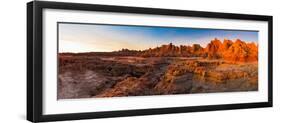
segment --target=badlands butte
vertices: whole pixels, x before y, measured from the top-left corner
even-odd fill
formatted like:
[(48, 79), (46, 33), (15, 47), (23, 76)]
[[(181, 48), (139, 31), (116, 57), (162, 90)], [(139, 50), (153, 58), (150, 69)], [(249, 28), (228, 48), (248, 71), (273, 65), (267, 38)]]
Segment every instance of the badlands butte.
[(109, 52), (66, 53), (59, 53), (58, 99), (89, 98), (110, 97), (135, 96), (156, 95), (185, 94), (223, 92), (258, 91), (258, 47), (256, 43), (248, 43), (239, 39), (231, 41), (226, 39), (222, 41), (215, 38), (208, 43), (205, 48), (197, 44), (176, 46), (171, 43), (154, 48), (150, 48), (142, 51), (123, 49), (119, 51)]

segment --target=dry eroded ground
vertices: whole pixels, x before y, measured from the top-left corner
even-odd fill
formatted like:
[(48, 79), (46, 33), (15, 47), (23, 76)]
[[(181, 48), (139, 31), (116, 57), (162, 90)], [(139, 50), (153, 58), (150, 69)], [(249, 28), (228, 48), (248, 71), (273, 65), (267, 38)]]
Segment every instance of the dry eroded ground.
[(206, 93), (213, 92), (253, 91), (258, 91), (258, 67), (256, 62), (248, 63), (232, 63), (220, 60), (206, 60), (199, 58), (173, 57), (151, 57), (147, 58), (137, 57), (107, 57), (85, 56), (60, 56), (58, 91), (58, 99), (82, 98), (99, 97), (133, 96), (153, 95), (174, 94)]

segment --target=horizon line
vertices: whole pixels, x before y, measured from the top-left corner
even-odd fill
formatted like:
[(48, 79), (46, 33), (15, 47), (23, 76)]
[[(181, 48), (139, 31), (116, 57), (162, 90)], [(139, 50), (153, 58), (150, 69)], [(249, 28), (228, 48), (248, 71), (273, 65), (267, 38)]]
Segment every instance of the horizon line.
[(207, 45), (206, 43), (206, 46), (201, 46), (201, 44), (200, 43), (196, 43), (185, 45), (177, 45), (171, 42), (170, 43), (159, 45), (161, 46), (152, 47), (145, 49), (141, 50), (137, 50), (126, 48), (122, 48), (118, 50), (106, 51), (94, 51), (78, 52), (57, 52), (60, 53), (76, 53), (74, 54), (79, 53), (107, 53), (118, 52), (124, 50), (134, 51), (138, 51), (141, 52), (146, 50), (151, 49), (157, 48), (165, 45), (169, 45), (172, 44), (172, 45), (177, 47), (184, 46), (191, 46), (191, 47), (196, 44), (200, 45), (202, 48), (206, 48), (208, 44), (214, 40), (219, 40), (222, 44), (225, 40), (229, 40), (234, 43), (238, 40), (239, 40), (246, 43), (247, 44), (253, 43), (258, 46), (258, 42), (252, 41), (244, 41), (238, 38), (234, 40), (232, 40), (225, 38), (223, 40), (217, 39), (219, 38), (215, 38), (211, 40), (210, 41)]

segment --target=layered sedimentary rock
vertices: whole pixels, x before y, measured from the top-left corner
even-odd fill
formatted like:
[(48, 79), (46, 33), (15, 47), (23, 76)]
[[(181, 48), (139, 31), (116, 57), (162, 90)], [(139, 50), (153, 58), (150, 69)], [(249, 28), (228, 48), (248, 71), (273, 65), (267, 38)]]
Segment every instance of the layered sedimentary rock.
[(167, 45), (162, 45), (161, 47), (151, 48), (142, 52), (140, 56), (147, 57), (185, 57), (200, 56), (204, 55), (204, 48), (202, 47), (198, 44), (194, 44), (191, 46), (179, 45), (181, 46), (176, 46), (171, 43)]
[(139, 55), (145, 57), (202, 57), (210, 59), (222, 59), (230, 61), (247, 62), (257, 61), (258, 59), (258, 46), (254, 43), (247, 43), (238, 39), (234, 41), (233, 41), (226, 39), (222, 42), (216, 38), (209, 43), (208, 43), (206, 47), (204, 48), (199, 45), (200, 44), (193, 44), (192, 46), (188, 46), (184, 45), (176, 46), (171, 43), (168, 45), (162, 45), (161, 47), (151, 48), (147, 50), (142, 51)]
[(177, 46), (172, 43), (158, 47), (140, 51), (125, 49), (113, 52), (68, 53), (59, 53), (59, 60), (58, 93), (58, 99), (84, 98), (99, 97), (141, 96), (148, 95), (182, 94), (195, 93), (223, 92), (244, 91), (257, 91), (258, 89), (258, 61), (258, 46), (254, 43), (247, 43), (238, 39), (233, 41), (226, 39), (222, 41), (213, 38), (204, 48), (198, 44)]
[(258, 59), (258, 49), (256, 44), (252, 43), (248, 43), (248, 44), (240, 40), (236, 40), (226, 51), (222, 52), (222, 58), (226, 60), (233, 61), (239, 61), (244, 62), (253, 61), (257, 61)]
[(209, 42), (204, 49), (200, 44), (187, 45), (183, 45), (177, 46), (171, 43), (166, 45), (163, 45), (159, 47), (146, 49), (147, 50), (135, 50), (123, 49), (118, 51), (112, 52), (92, 52), (79, 54), (71, 53), (64, 53), (64, 55), (69, 55), (76, 56), (74, 55), (95, 56), (131, 56), (152, 57), (200, 57), (210, 59), (221, 59), (229, 61), (242, 62), (250, 62), (257, 61), (258, 59), (258, 45), (254, 43), (247, 43), (238, 39), (234, 41), (226, 39), (223, 40), (223, 42), (216, 38)]

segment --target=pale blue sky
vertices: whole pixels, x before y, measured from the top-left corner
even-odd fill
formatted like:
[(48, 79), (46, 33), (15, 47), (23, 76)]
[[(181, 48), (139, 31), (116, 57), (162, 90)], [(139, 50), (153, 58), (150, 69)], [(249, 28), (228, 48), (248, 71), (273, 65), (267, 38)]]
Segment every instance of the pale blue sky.
[(80, 24), (59, 23), (59, 52), (105, 52), (116, 51), (125, 48), (137, 50), (142, 50), (146, 49), (151, 48), (165, 44), (172, 43), (176, 45), (186, 45), (199, 44), (204, 47), (208, 43), (213, 39), (217, 38), (221, 40), (226, 39), (234, 40), (239, 39), (249, 42), (254, 42), (258, 43), (258, 31), (249, 31), (227, 30), (210, 29), (188, 28), (177, 28), (159, 27), (137, 26), (111, 25)]

